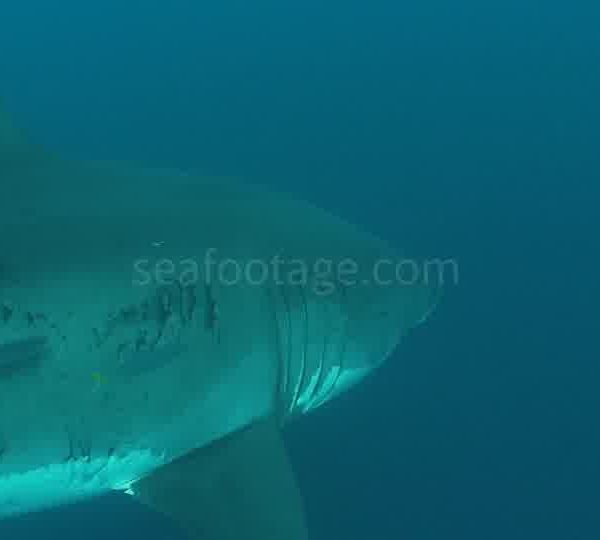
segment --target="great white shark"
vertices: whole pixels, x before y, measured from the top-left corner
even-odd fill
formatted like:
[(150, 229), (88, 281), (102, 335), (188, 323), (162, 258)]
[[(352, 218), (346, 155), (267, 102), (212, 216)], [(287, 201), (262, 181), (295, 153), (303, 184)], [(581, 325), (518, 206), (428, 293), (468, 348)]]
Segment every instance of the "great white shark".
[(308, 536), (301, 497), (281, 439), (281, 430), (296, 417), (311, 412), (360, 381), (383, 363), (406, 333), (426, 318), (436, 304), (438, 285), (420, 280), (400, 283), (394, 279), (393, 264), (400, 255), (382, 241), (308, 203), (226, 178), (205, 178), (168, 170), (149, 170), (126, 165), (71, 160), (53, 155), (35, 144), (0, 109), (0, 518), (26, 513), (120, 490), (172, 518), (191, 539), (306, 540)]

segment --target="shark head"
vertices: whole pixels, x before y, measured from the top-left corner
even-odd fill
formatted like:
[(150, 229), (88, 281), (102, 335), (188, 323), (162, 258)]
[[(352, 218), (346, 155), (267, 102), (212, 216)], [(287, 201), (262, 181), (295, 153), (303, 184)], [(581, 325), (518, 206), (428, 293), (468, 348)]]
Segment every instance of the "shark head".
[[(285, 337), (288, 347), (283, 347), (284, 368), (281, 383), (281, 395), (284, 414), (291, 418), (313, 411), (354, 386), (380, 367), (392, 354), (404, 336), (413, 328), (425, 320), (437, 302), (437, 288), (413, 285), (409, 287), (394, 283), (384, 283), (368, 282), (366, 276), (348, 286), (342, 286), (328, 299), (302, 291), (296, 291), (296, 299), (300, 298), (300, 308), (290, 311), (283, 309), (279, 311), (281, 335)], [(379, 261), (373, 260), (370, 268), (375, 268)]]

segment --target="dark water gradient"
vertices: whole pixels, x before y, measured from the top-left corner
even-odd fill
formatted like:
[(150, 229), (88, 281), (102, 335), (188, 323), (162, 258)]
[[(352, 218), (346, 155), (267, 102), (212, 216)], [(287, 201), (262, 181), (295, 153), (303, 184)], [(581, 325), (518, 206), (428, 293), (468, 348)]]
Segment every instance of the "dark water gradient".
[[(21, 121), (51, 147), (74, 155), (141, 160), (154, 165), (174, 165), (214, 173), (239, 174), (298, 192), (391, 239), (429, 254), (459, 259), (461, 279), (428, 325), (409, 339), (377, 377), (291, 430), (288, 438), (304, 490), (315, 539), (497, 539), (594, 540), (600, 538), (600, 466), (598, 316), (598, 214), (600, 167), (600, 9), (597, 3), (523, 0), (400, 2), (257, 2), (226, 1), (210, 6), (193, 1), (87, 3), (64, 0), (59, 3), (28, 1), (0, 9), (0, 91)], [(0, 523), (1, 538), (100, 538), (139, 535), (147, 540), (176, 536), (163, 520), (119, 498), (112, 498)]]

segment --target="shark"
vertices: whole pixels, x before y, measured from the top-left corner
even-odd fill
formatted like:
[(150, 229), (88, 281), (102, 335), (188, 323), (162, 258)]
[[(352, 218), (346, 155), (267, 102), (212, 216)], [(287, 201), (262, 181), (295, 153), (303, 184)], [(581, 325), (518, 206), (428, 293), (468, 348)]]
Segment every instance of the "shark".
[(313, 204), (236, 179), (202, 176), (175, 170), (146, 168), (130, 164), (77, 159), (55, 155), (14, 125), (4, 107), (0, 109), (0, 519), (69, 504), (118, 490), (168, 517), (190, 540), (305, 540), (309, 538), (303, 499), (283, 440), (283, 430), (296, 419), (317, 410), (379, 368), (411, 330), (427, 319), (439, 299), (439, 286), (422, 280), (394, 280), (394, 263), (403, 259), (391, 245)]

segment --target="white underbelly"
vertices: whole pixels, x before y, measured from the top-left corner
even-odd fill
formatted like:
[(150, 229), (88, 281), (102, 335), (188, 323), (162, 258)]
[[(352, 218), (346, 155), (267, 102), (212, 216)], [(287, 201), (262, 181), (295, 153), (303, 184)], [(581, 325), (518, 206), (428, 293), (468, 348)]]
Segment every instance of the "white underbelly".
[[(147, 402), (137, 398), (135, 384), (122, 403), (129, 405), (128, 415), (118, 417), (114, 410), (97, 411), (94, 418), (88, 416), (88, 423), (80, 423), (82, 432), (68, 434), (75, 441), (89, 441), (89, 446), (71, 448), (72, 443), (57, 422), (42, 428), (42, 423), (55, 422), (58, 417), (52, 413), (40, 422), (32, 440), (24, 430), (20, 438), (11, 440), (4, 455), (0, 457), (0, 518), (66, 504), (105, 493), (111, 490), (126, 490), (130, 484), (160, 466), (194, 449), (204, 447), (270, 413), (274, 404), (275, 370), (269, 369), (270, 359), (259, 352), (249, 355), (223, 373), (207, 386), (201, 385), (195, 398), (176, 398), (178, 386), (166, 384), (169, 377), (180, 379), (168, 368), (152, 373), (148, 378), (162, 378), (168, 391)], [(167, 407), (168, 393), (174, 393)], [(162, 414), (164, 404), (167, 413)], [(172, 401), (179, 404), (175, 409)]]
[(164, 463), (164, 456), (158, 455), (149, 450), (136, 450), (122, 456), (99, 457), (88, 460), (83, 458), (66, 462), (46, 465), (23, 472), (4, 475), (0, 477), (0, 518), (49, 508), (74, 502), (114, 490), (126, 490), (132, 481), (144, 475)]

